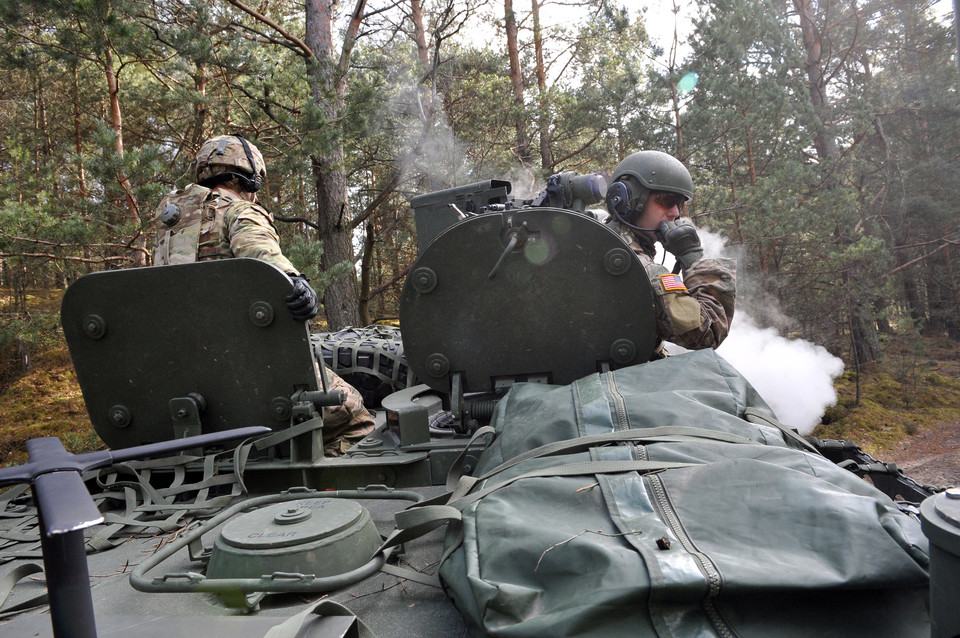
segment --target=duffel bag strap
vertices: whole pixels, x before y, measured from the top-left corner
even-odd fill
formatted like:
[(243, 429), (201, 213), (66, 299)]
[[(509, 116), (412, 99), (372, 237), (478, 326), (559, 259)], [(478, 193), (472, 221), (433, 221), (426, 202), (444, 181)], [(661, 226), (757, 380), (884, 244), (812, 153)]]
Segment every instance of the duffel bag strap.
[[(685, 426), (663, 426), (654, 428), (630, 430), (620, 430), (549, 443), (530, 450), (512, 458), (474, 479), (474, 483), (488, 478), (529, 459), (584, 451), (590, 448), (608, 443), (627, 442), (644, 442), (648, 443), (665, 442), (713, 441), (740, 444), (763, 445), (757, 441), (740, 435)], [(453, 490), (448, 480), (447, 490)]]
[[(454, 491), (463, 474), (463, 467), (469, 451), (473, 445), (479, 438), (487, 436), (496, 437), (496, 430), (491, 426), (483, 426), (474, 433), (470, 440), (454, 461), (449, 469), (446, 481), (446, 488), (448, 492)], [(487, 440), (485, 444), (488, 446), (493, 438)]]
[(421, 507), (411, 508), (398, 512), (395, 516), (396, 528), (381, 546), (378, 553), (403, 543), (418, 538), (451, 521), (461, 521), (461, 514), (460, 509), (446, 505), (422, 505)]
[[(522, 479), (558, 476), (567, 476), (629, 472), (633, 471), (645, 473), (696, 466), (700, 463), (674, 463), (651, 461), (588, 461), (544, 468), (524, 473), (503, 482), (468, 495), (452, 499), (446, 504), (433, 504), (421, 503), (395, 514), (396, 529), (382, 545), (379, 551), (383, 551), (422, 536), (445, 524), (462, 519), (461, 511), (469, 505), (493, 492)], [(449, 493), (442, 496), (449, 498)]]
[(769, 425), (780, 430), (787, 444), (792, 446), (815, 454), (821, 456), (820, 451), (796, 431), (761, 411), (751, 407), (746, 409), (744, 412), (743, 418), (751, 423)]
[(451, 502), (446, 506), (462, 511), (466, 506), (483, 498), (491, 493), (520, 480), (534, 478), (632, 472), (647, 473), (702, 465), (702, 463), (690, 463), (647, 461), (586, 461), (543, 468), (524, 473), (492, 486), (478, 491)]
[[(323, 616), (342, 616), (353, 618), (355, 633), (347, 634), (361, 638), (376, 638), (374, 633), (354, 614), (344, 606), (331, 600), (324, 599), (312, 606), (270, 629), (265, 635), (265, 638), (295, 638), (312, 615)], [(309, 636), (312, 633), (308, 631), (305, 635)]]

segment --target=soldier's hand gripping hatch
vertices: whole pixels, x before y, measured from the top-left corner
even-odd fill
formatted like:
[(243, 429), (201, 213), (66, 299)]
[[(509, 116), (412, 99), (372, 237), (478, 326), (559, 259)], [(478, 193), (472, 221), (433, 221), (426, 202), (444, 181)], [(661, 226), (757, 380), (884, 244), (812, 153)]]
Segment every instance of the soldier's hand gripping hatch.
[(285, 298), (286, 304), (293, 318), (299, 321), (307, 321), (317, 315), (319, 308), (319, 301), (316, 293), (309, 284), (307, 279), (303, 275), (291, 276), (291, 280), (294, 286), (292, 291)]

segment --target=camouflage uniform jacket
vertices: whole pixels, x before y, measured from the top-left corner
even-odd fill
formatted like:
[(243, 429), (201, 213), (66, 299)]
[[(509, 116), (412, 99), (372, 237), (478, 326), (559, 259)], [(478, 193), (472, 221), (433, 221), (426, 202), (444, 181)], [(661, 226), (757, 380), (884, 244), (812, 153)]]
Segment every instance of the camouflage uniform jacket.
[(700, 259), (684, 271), (682, 283), (672, 278), (669, 270), (654, 261), (655, 251), (653, 244), (617, 222), (612, 220), (608, 225), (616, 231), (637, 255), (646, 272), (652, 286), (656, 308), (657, 332), (661, 342), (666, 340), (688, 349), (716, 348), (727, 336), (734, 312), (736, 290), (735, 281), (735, 263), (729, 259)]
[(288, 274), (295, 275), (298, 271), (282, 253), (272, 215), (260, 205), (247, 201), (228, 189), (216, 188), (212, 190), (192, 183), (187, 188), (174, 190), (162, 200), (155, 214), (158, 226), (154, 256), (154, 265), (186, 263), (205, 260), (238, 257), (256, 258), (275, 265)]

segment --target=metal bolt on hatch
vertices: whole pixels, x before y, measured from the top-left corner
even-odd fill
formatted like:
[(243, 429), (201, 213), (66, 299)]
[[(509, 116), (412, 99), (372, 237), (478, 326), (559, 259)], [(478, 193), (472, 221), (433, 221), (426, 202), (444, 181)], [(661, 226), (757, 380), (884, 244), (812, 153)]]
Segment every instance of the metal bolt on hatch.
[(106, 329), (106, 322), (99, 316), (94, 314), (86, 317), (83, 321), (83, 330), (87, 336), (93, 339), (100, 339), (105, 335)]
[(274, 318), (274, 312), (272, 307), (269, 303), (262, 301), (258, 301), (251, 304), (249, 311), (250, 320), (258, 327), (265, 327), (270, 325)]

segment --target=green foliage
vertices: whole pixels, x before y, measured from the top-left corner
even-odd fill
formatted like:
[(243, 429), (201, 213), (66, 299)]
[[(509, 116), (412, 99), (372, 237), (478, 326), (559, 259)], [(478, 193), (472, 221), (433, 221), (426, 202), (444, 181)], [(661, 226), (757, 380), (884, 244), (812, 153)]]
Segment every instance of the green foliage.
[(319, 269), (320, 257), (322, 253), (322, 246), (321, 242), (310, 240), (299, 235), (284, 244), (284, 254), (294, 265), (300, 273), (304, 274), (313, 284), (318, 293), (322, 295), (321, 276)]
[(62, 343), (63, 339), (58, 312), (39, 312), (26, 317), (20, 317), (0, 323), (0, 348), (6, 349), (14, 345), (22, 345), (31, 349), (48, 349)]
[(342, 276), (352, 268), (353, 264), (349, 262), (343, 262), (328, 270), (322, 272), (319, 267), (322, 250), (322, 243), (305, 237), (301, 235), (295, 235), (284, 242), (284, 253), (297, 269), (308, 278), (318, 295), (322, 297), (324, 290), (331, 281)]
[[(378, 313), (393, 315), (397, 287), (417, 252), (408, 200), (412, 195), (484, 179), (509, 178), (517, 195), (532, 196), (542, 185), (542, 171), (520, 166), (517, 125), (531, 142), (534, 165), (539, 157), (538, 135), (549, 136), (545, 172), (610, 170), (628, 152), (651, 147), (682, 155), (698, 186), (690, 211), (697, 223), (722, 233), (740, 253), (739, 304), (794, 317), (792, 329), (841, 353), (849, 349), (851, 326), (887, 323), (960, 338), (960, 273), (953, 244), (960, 236), (956, 212), (960, 204), (960, 128), (953, 32), (922, 3), (814, 4), (825, 104), (813, 100), (807, 51), (791, 2), (754, 0), (711, 0), (697, 5), (693, 32), (675, 59), (655, 46), (648, 34), (666, 29), (625, 3), (585, 2), (577, 19), (556, 26), (543, 18), (545, 86), (538, 87), (529, 12), (516, 5), (525, 91), (520, 104), (514, 100), (501, 21), (501, 6), (473, 2), (423, 3), (427, 64), (419, 58), (409, 6), (385, 5), (367, 13), (343, 80), (344, 95), (311, 90), (308, 73), (334, 71), (338, 51), (310, 58), (281, 32), (227, 3), (175, 0), (152, 3), (0, 0), (0, 252), (0, 282), (24, 294), (28, 285), (60, 285), (90, 270), (128, 266), (150, 248), (152, 210), (167, 189), (189, 183), (192, 155), (207, 136), (236, 131), (256, 140), (268, 163), (268, 182), (258, 196), (279, 218), (302, 221), (280, 225), (285, 249), (318, 285), (333, 274), (317, 272), (321, 254), (316, 242), (323, 178), (315, 166), (342, 146), (347, 188), (341, 234), (355, 233), (355, 257)], [(259, 8), (286, 33), (304, 38), (303, 5), (282, 0)], [(836, 141), (836, 155), (821, 154), (822, 140)], [(107, 70), (112, 68), (116, 80), (113, 104)]]
[(63, 336), (61, 331), (58, 312), (40, 312), (27, 316), (15, 316), (0, 323), (0, 390), (4, 389), (30, 369), (33, 357), (38, 353), (63, 345)]

